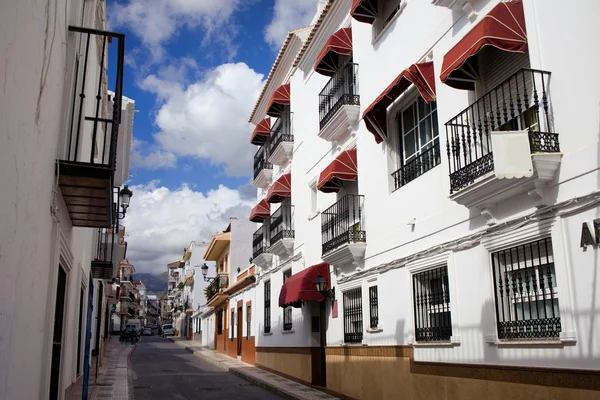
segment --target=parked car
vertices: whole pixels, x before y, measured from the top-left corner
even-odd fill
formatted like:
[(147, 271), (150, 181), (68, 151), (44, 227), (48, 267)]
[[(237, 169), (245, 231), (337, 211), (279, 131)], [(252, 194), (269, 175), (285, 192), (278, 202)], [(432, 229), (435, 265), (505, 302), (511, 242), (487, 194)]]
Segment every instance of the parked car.
[(151, 328), (144, 328), (142, 332), (142, 335), (145, 336), (150, 336), (152, 335), (152, 331)]
[(162, 336), (164, 337), (169, 336), (173, 336), (174, 334), (173, 324), (165, 324), (163, 325), (162, 326)]

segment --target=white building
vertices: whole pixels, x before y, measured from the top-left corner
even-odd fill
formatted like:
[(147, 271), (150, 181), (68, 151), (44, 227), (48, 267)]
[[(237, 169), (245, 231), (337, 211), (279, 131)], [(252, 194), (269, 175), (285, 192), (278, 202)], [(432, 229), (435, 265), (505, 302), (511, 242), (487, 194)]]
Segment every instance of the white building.
[[(84, 375), (90, 362), (90, 353), (100, 353), (109, 328), (109, 304), (116, 295), (112, 281), (116, 274), (116, 266), (109, 250), (121, 251), (114, 208), (119, 187), (127, 173), (128, 164), (121, 160), (121, 173), (115, 175), (116, 166), (128, 150), (118, 143), (119, 122), (127, 126), (123, 128), (130, 136), (132, 120), (121, 120), (124, 35), (103, 33), (106, 28), (106, 9), (104, 0), (69, 0), (62, 3), (34, 1), (27, 4), (14, 0), (2, 2), (0, 17), (0, 51), (9, 58), (0, 67), (2, 91), (0, 95), (0, 116), (3, 126), (0, 142), (0, 187), (0, 219), (3, 228), (0, 234), (0, 265), (4, 275), (0, 287), (0, 399), (63, 399), (66, 390)], [(116, 105), (116, 114), (111, 109), (111, 101)], [(116, 94), (109, 97), (108, 88)]]
[[(600, 56), (596, 42), (600, 29), (595, 21), (600, 3), (591, 0), (568, 6), (557, 0), (433, 0), (331, 0), (323, 5), (306, 36), (303, 29), (288, 35), (249, 120), (257, 126), (251, 141), (259, 146), (254, 165), (254, 183), (259, 189), (253, 221), (265, 220), (256, 234), (254, 263), (259, 266), (256, 314), (258, 323), (256, 364), (353, 398), (479, 398), (504, 392), (504, 399), (530, 396), (598, 398), (600, 348), (596, 287), (598, 265), (600, 176), (598, 67)], [(336, 297), (321, 295), (311, 286), (320, 274)]]

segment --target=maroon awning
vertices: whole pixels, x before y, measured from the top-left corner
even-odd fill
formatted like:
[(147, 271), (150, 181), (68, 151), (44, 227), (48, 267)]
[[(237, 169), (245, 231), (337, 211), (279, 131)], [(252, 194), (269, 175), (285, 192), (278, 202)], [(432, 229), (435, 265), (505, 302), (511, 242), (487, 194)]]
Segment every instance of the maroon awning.
[(387, 107), (395, 101), (411, 84), (415, 85), (423, 99), (428, 103), (436, 99), (434, 67), (432, 62), (425, 62), (412, 65), (401, 73), (378, 97), (363, 113), (363, 118), (367, 128), (375, 137), (376, 143), (381, 143), (387, 136)]
[(272, 185), (269, 189), (267, 193), (266, 200), (271, 203), (278, 203), (282, 202), (285, 197), (291, 197), (291, 173), (288, 173), (279, 177)]
[(349, 26), (348, 28), (343, 28), (334, 33), (328, 40), (318, 56), (314, 67), (315, 71), (323, 75), (330, 76), (334, 75), (339, 66), (339, 59), (340, 55), (352, 55), (352, 30)]
[(252, 209), (249, 220), (253, 222), (260, 223), (269, 218), (270, 218), (270, 204), (265, 198)]
[(290, 83), (281, 86), (275, 91), (270, 100), (269, 105), (267, 111), (267, 115), (272, 116), (270, 117), (278, 118), (283, 111), (286, 105), (290, 105)]
[(471, 59), (485, 46), (490, 45), (504, 51), (525, 53), (527, 49), (527, 38), (524, 13), (521, 0), (502, 2), (496, 6), (444, 56), (440, 78), (442, 82), (457, 89), (474, 90), (474, 80), (471, 74), (465, 73), (462, 67), (468, 65)]
[(317, 187), (321, 192), (330, 193), (339, 191), (342, 185), (343, 181), (356, 181), (358, 173), (357, 164), (357, 156), (356, 147), (343, 152), (320, 173)]
[(270, 135), (271, 125), (270, 118), (265, 118), (257, 125), (252, 134), (251, 140), (251, 144), (257, 145), (261, 145), (265, 144), (268, 139)]
[(356, 21), (372, 24), (377, 16), (377, 0), (353, 0), (352, 8), (351, 9), (350, 14)]
[(302, 302), (313, 301), (322, 301), (326, 298), (316, 290), (315, 281), (320, 274), (327, 281), (326, 288), (330, 289), (329, 269), (327, 263), (324, 262), (305, 269), (291, 276), (282, 286), (279, 297), (279, 306), (284, 307), (291, 306), (300, 307)]

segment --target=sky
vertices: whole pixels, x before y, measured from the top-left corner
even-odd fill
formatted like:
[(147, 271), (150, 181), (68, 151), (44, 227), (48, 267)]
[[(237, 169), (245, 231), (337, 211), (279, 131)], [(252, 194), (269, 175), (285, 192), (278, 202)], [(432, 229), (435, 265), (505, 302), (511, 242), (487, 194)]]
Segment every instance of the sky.
[(138, 272), (159, 273), (166, 271), (166, 264), (181, 258), (184, 249), (192, 242), (208, 242), (212, 235), (226, 228), (230, 217), (247, 218), (256, 201), (256, 191), (252, 184), (252, 158), (256, 148), (248, 142), (255, 126), (247, 121), (288, 31), (309, 25), (317, 9), (317, 0), (109, 0), (107, 12), (109, 30), (126, 34), (125, 49), (124, 95), (135, 100), (136, 113), (134, 119), (130, 179), (127, 183), (134, 192), (124, 223), (126, 227), (127, 257)]

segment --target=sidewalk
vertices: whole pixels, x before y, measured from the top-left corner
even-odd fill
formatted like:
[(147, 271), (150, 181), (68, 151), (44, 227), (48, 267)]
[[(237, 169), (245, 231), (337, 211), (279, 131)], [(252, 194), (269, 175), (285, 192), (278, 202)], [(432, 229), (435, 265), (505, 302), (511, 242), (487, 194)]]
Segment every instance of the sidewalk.
[[(135, 347), (134, 345), (120, 343), (117, 336), (115, 336), (105, 343), (105, 355), (103, 359), (103, 364), (99, 371), (97, 381), (95, 377), (95, 364), (90, 369), (90, 373), (88, 391), (88, 400), (102, 400), (106, 399), (117, 400), (128, 400), (133, 399), (133, 394), (130, 390), (128, 382), (128, 358)], [(82, 379), (79, 379), (68, 392), (65, 397), (66, 400), (81, 400), (82, 396)], [(92, 363), (95, 363), (95, 359), (92, 359)]]
[(170, 337), (169, 339), (205, 361), (217, 366), (263, 388), (288, 399), (309, 400), (315, 400), (338, 399), (321, 391), (301, 384), (291, 380), (227, 356), (224, 354), (200, 345), (195, 341), (184, 340), (177, 337)]

